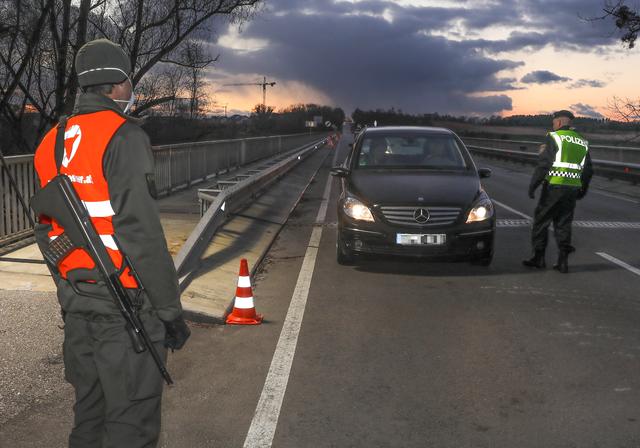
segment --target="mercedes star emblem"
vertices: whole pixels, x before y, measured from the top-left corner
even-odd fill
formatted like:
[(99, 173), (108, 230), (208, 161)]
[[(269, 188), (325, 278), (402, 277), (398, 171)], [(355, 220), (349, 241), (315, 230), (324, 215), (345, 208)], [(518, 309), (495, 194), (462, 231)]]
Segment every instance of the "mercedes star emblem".
[(414, 212), (413, 216), (416, 222), (420, 223), (421, 224), (426, 223), (429, 219), (430, 216), (428, 210), (423, 208), (419, 208), (414, 211)]

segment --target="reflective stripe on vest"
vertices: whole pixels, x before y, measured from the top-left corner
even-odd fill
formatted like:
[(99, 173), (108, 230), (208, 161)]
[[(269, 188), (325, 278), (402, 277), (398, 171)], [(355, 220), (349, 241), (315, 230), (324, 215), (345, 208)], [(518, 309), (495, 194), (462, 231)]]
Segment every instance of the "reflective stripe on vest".
[[(103, 157), (111, 139), (126, 119), (113, 111), (106, 110), (88, 114), (77, 115), (69, 118), (65, 135), (65, 152), (59, 172), (68, 176), (85, 207), (112, 260), (118, 269), (122, 266), (123, 256), (114, 238), (114, 231), (112, 219), (115, 214), (103, 168)], [(45, 137), (38, 148), (34, 160), (35, 166), (42, 187), (46, 185), (57, 173), (55, 158), (55, 146), (56, 128), (53, 128)], [(95, 267), (94, 262), (83, 249), (76, 249), (60, 262), (58, 268), (64, 279), (68, 271), (79, 268), (90, 269)], [(138, 285), (126, 269), (121, 277), (124, 287), (134, 288)], [(49, 236), (53, 240), (65, 231), (54, 221)]]
[[(113, 236), (114, 235), (100, 235), (100, 237), (104, 245), (109, 249), (116, 251), (120, 250), (119, 249)], [(54, 235), (49, 237), (51, 241), (55, 240), (59, 235)]]
[(557, 147), (556, 156), (551, 168), (547, 176), (547, 181), (553, 185), (582, 186), (581, 178), (588, 151), (588, 142), (581, 137), (583, 136), (572, 130), (561, 130), (549, 133), (553, 139)]

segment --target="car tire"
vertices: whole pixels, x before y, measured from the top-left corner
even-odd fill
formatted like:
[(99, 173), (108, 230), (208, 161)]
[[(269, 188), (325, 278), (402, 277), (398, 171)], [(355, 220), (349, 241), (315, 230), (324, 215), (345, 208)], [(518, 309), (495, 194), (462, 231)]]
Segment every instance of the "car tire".
[(352, 250), (348, 249), (344, 243), (340, 230), (337, 234), (336, 253), (336, 257), (338, 264), (343, 265), (353, 265), (355, 261), (355, 256)]

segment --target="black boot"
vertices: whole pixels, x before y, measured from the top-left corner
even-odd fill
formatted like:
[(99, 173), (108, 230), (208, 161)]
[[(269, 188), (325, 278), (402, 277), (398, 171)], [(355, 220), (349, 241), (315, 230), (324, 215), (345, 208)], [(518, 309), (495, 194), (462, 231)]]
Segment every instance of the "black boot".
[(545, 256), (545, 252), (540, 250), (536, 250), (534, 255), (532, 258), (521, 261), (524, 266), (536, 268), (541, 269), (546, 268)]
[(558, 260), (557, 262), (553, 267), (553, 269), (557, 270), (562, 273), (566, 273), (565, 274), (569, 272), (568, 265), (568, 260), (569, 252), (563, 251), (561, 251), (558, 256)]

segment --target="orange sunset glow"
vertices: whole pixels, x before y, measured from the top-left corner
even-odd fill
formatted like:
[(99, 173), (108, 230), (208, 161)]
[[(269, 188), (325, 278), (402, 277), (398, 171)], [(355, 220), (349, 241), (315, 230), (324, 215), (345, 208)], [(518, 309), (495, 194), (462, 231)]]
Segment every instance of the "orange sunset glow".
[[(612, 98), (635, 98), (636, 73), (640, 70), (640, 52), (622, 46), (611, 23), (583, 19), (601, 13), (601, 4), (594, 0), (577, 12), (566, 5), (561, 17), (572, 29), (564, 40), (553, 32), (554, 19), (534, 3), (516, 2), (509, 5), (518, 20), (508, 21), (492, 14), (494, 2), (484, 1), (464, 2), (409, 0), (396, 3), (347, 1), (333, 2), (334, 8), (315, 8), (305, 1), (306, 8), (266, 8), (261, 21), (249, 23), (241, 29), (231, 24), (210, 48), (222, 57), (211, 71), (210, 93), (218, 106), (227, 104), (228, 110), (246, 113), (262, 101), (262, 90), (259, 86), (228, 87), (224, 84), (258, 82), (265, 76), (278, 84), (267, 89), (267, 104), (277, 110), (298, 103), (317, 103), (343, 107), (349, 112), (356, 108), (402, 109), (412, 113), (446, 113), (483, 116), (545, 113), (562, 108), (571, 108), (594, 117), (610, 117)], [(545, 73), (553, 78), (537, 79), (526, 78), (533, 73)], [(319, 37), (313, 32), (315, 28), (332, 30)], [(421, 13), (425, 18), (413, 23)]]

